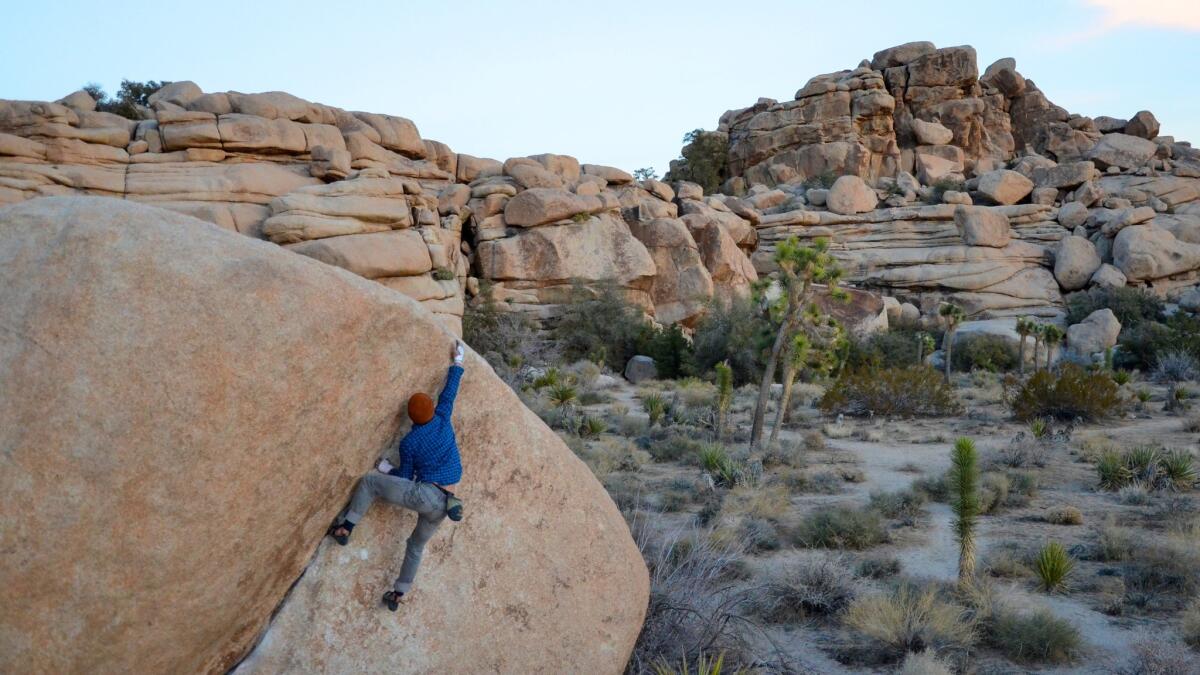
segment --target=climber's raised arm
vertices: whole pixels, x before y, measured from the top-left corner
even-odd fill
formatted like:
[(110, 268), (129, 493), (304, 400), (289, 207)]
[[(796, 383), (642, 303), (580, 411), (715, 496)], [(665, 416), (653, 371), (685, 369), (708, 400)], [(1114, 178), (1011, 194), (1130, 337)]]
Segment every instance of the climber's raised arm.
[(439, 396), (435, 414), (448, 419), (452, 413), (453, 406), (464, 370), (462, 366), (465, 350), (462, 342), (458, 340), (452, 350), (452, 361), (445, 384)]

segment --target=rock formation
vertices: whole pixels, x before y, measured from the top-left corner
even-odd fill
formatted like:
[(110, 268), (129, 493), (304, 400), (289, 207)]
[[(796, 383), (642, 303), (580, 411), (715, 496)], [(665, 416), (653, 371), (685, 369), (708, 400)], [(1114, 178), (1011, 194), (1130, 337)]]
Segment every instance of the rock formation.
[[(789, 102), (766, 99), (722, 115), (715, 130), (697, 134), (666, 181), (636, 180), (624, 171), (552, 153), (500, 160), (471, 156), (421, 136), (412, 121), (399, 117), (341, 110), (284, 94), (205, 93), (190, 82), (171, 83), (155, 93), (137, 121), (98, 111), (85, 91), (53, 103), (0, 100), (0, 204), (48, 194), (88, 193), (154, 203), (352, 270), (422, 302), (454, 330), (477, 292), (486, 287), (502, 308), (553, 321), (573, 289), (614, 286), (659, 322), (693, 326), (709, 304), (746, 296), (760, 274), (770, 274), (772, 248), (782, 237), (831, 238), (831, 249), (849, 270), (848, 282), (920, 308), (927, 323), (945, 298), (963, 303), (975, 320), (1027, 314), (1061, 318), (1064, 294), (1096, 285), (1140, 284), (1172, 297), (1197, 284), (1200, 272), (1200, 151), (1164, 135), (1154, 114), (1140, 110), (1128, 119), (1079, 116), (1056, 105), (1006, 57), (980, 71), (973, 47), (914, 42), (879, 51), (855, 69), (812, 77)], [(713, 194), (677, 177), (715, 147), (724, 184)]]
[[(0, 208), (0, 442), (4, 449), (0, 485), (0, 672), (226, 672), (252, 651), (239, 672), (621, 672), (639, 631), (649, 591), (646, 569), (621, 515), (590, 470), (472, 353), (454, 414), (466, 472), (459, 491), (468, 506), (464, 522), (446, 525), (431, 544), (414, 593), (394, 616), (377, 605), (398, 568), (413, 515), (381, 504), (371, 510), (345, 549), (322, 537), (354, 485), (398, 435), (408, 394), (436, 391), (444, 379), (452, 336), (420, 305), (371, 281), (170, 211), (113, 199), (58, 196)], [(391, 203), (352, 200), (338, 212), (368, 222), (389, 222)], [(403, 126), (378, 123), (387, 143), (416, 151)], [(315, 239), (408, 236), (409, 227)], [(265, 162), (231, 165), (297, 174)]]

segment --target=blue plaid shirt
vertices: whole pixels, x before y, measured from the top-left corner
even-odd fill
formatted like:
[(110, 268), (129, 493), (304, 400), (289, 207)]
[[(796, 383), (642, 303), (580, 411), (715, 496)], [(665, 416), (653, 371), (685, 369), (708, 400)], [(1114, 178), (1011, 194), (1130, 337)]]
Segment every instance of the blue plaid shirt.
[(461, 480), (462, 470), (458, 447), (451, 421), (453, 405), (464, 370), (460, 365), (451, 365), (445, 385), (439, 397), (433, 418), (425, 424), (415, 425), (400, 443), (400, 466), (391, 470), (389, 474), (420, 482), (435, 483), (443, 486), (456, 484)]

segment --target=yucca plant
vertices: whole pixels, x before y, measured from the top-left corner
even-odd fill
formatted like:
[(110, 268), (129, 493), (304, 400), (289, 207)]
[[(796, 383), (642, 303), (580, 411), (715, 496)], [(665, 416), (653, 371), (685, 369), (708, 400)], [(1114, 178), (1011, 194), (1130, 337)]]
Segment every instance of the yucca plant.
[(578, 402), (578, 397), (577, 390), (571, 385), (560, 383), (550, 387), (548, 394), (548, 399), (551, 405), (559, 411), (559, 423), (561, 424), (565, 419), (566, 415)]
[(1163, 477), (1170, 488), (1174, 490), (1187, 490), (1194, 486), (1197, 480), (1197, 476), (1192, 455), (1184, 450), (1175, 450), (1161, 454), (1159, 460), (1159, 467)]
[(1123, 385), (1128, 384), (1131, 380), (1131, 372), (1121, 369), (1113, 372), (1111, 376), (1114, 382), (1119, 385)]
[(720, 445), (711, 444), (701, 447), (699, 459), (702, 468), (711, 473), (716, 473), (718, 469), (721, 465), (729, 460), (727, 451)]
[(1159, 449), (1153, 446), (1139, 446), (1129, 450), (1125, 454), (1125, 463), (1133, 478), (1154, 486), (1157, 482), (1160, 453)]
[(607, 426), (603, 419), (589, 415), (584, 417), (580, 422), (578, 434), (582, 437), (594, 437), (598, 436), (606, 431)]
[(1096, 467), (1099, 478), (1099, 486), (1104, 490), (1117, 491), (1129, 484), (1133, 480), (1133, 475), (1126, 463), (1125, 458), (1111, 450), (1101, 454), (1097, 459)]
[(1049, 424), (1045, 418), (1035, 418), (1029, 422), (1029, 430), (1032, 436), (1036, 439), (1041, 439), (1045, 437), (1049, 434), (1050, 430)]
[(717, 392), (717, 425), (716, 434), (718, 439), (723, 438), (727, 424), (728, 413), (733, 399), (733, 375), (731, 366), (726, 361), (715, 364)]
[(1139, 402), (1144, 403), (1148, 402), (1151, 397), (1151, 392), (1145, 388), (1141, 388), (1136, 391), (1136, 397)]
[(662, 420), (667, 410), (667, 404), (664, 398), (657, 394), (650, 394), (643, 399), (643, 408), (649, 418), (649, 425), (653, 426), (661, 420)]
[(1049, 542), (1040, 551), (1035, 561), (1035, 570), (1038, 576), (1042, 589), (1048, 592), (1053, 592), (1066, 589), (1067, 581), (1070, 574), (1074, 567), (1074, 562), (1060, 542)]
[(978, 457), (973, 441), (964, 437), (957, 440), (951, 454), (952, 464), (948, 477), (951, 488), (951, 505), (956, 517), (955, 532), (959, 545), (959, 570), (958, 577), (960, 586), (969, 586), (974, 579), (976, 560), (975, 527), (980, 510)]
[(532, 385), (534, 389), (539, 391), (545, 387), (552, 386), (559, 384), (561, 373), (556, 367), (550, 367), (541, 375), (534, 379)]

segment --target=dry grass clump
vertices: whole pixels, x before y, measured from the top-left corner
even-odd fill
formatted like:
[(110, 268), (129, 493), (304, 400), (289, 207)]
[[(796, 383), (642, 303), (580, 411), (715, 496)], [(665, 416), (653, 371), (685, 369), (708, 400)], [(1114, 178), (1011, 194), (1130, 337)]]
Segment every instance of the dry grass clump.
[(906, 657), (897, 675), (953, 675), (953, 670), (948, 663), (938, 658), (935, 652), (931, 650), (927, 650), (920, 652), (909, 652)]
[(990, 553), (985, 562), (984, 569), (989, 576), (1000, 578), (1027, 578), (1034, 574), (1028, 563), (1026, 556), (1010, 547), (1002, 547)]
[(1147, 635), (1130, 645), (1129, 653), (1122, 665), (1113, 671), (1121, 675), (1182, 675), (1195, 673), (1197, 655), (1185, 645), (1173, 639)]
[(976, 641), (975, 622), (964, 607), (941, 599), (934, 588), (920, 589), (908, 584), (902, 584), (892, 592), (867, 596), (854, 601), (842, 616), (844, 624), (872, 641), (893, 658), (899, 658), (905, 653), (926, 650), (966, 652)]
[(845, 609), (859, 593), (857, 582), (846, 560), (838, 556), (825, 555), (786, 565), (767, 580), (755, 601), (754, 609), (756, 614), (766, 622), (779, 624), (796, 623), (814, 615), (832, 615)]
[(1181, 615), (1180, 624), (1180, 632), (1183, 640), (1194, 648), (1200, 649), (1200, 597), (1196, 597), (1190, 604)]
[(1053, 524), (1066, 525), (1082, 525), (1084, 522), (1084, 517), (1081, 511), (1076, 507), (1067, 505), (1051, 508), (1044, 515), (1045, 521)]
[(827, 446), (826, 440), (826, 436), (819, 431), (815, 430), (810, 430), (804, 433), (803, 440), (804, 449), (809, 452), (816, 452), (825, 450)]
[(875, 492), (870, 495), (870, 506), (886, 518), (900, 521), (905, 524), (911, 525), (918, 521), (925, 512), (924, 506), (928, 498), (924, 493), (910, 489), (891, 492)]
[(836, 423), (832, 424), (826, 424), (822, 426), (822, 433), (827, 437), (833, 439), (841, 439), (848, 438), (854, 433), (854, 429), (853, 425), (842, 423)]
[(856, 567), (856, 574), (861, 577), (872, 579), (883, 579), (896, 576), (901, 570), (901, 563), (899, 559), (893, 556), (869, 556), (862, 559)]

